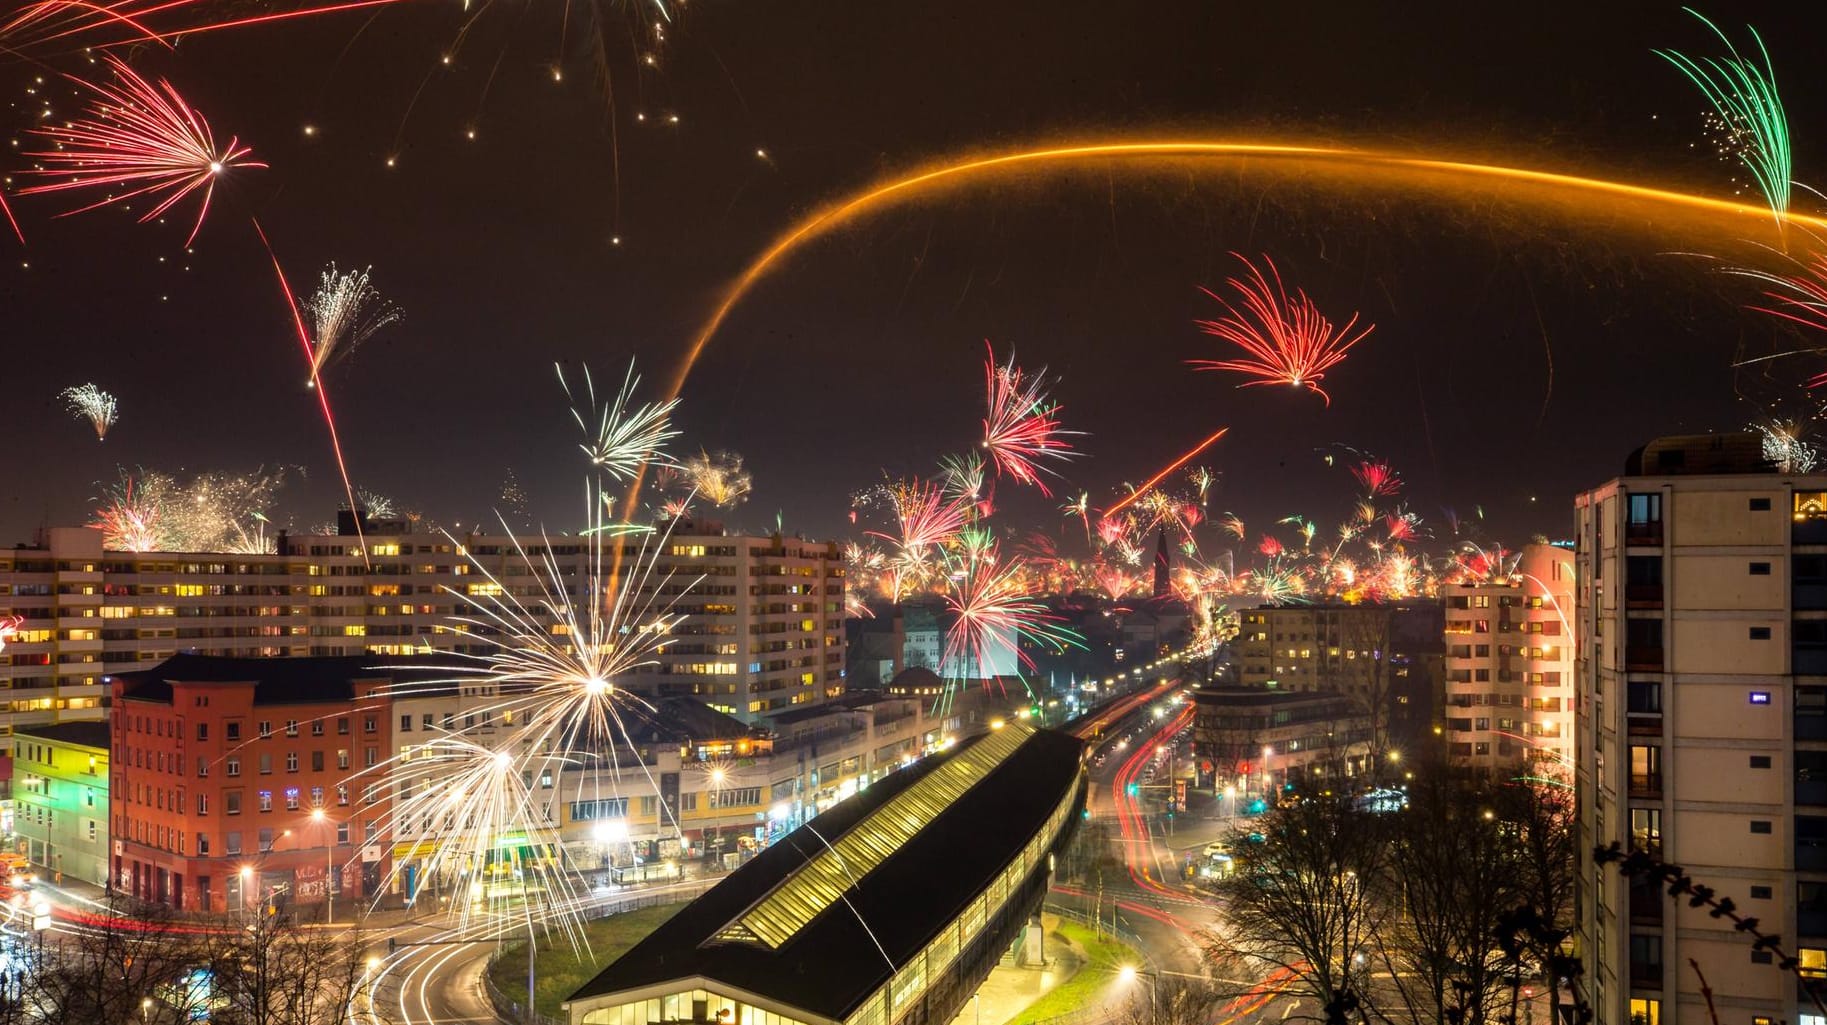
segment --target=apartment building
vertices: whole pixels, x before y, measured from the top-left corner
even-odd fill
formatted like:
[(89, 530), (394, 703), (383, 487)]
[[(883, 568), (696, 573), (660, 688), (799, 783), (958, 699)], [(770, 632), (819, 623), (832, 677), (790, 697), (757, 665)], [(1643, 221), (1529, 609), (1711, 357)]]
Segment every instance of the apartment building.
[(1265, 606), (1241, 611), (1238, 634), (1232, 644), (1241, 686), (1301, 692), (1329, 691), (1351, 699), (1373, 719), (1374, 746), (1404, 748), (1430, 739), (1441, 709), (1443, 612), (1439, 601), (1423, 599), (1404, 603)]
[(1352, 700), (1333, 693), (1280, 691), (1259, 688), (1198, 686), (1191, 692), (1194, 703), (1193, 742), (1196, 757), (1213, 763), (1212, 785), (1221, 793), (1272, 802), (1282, 786), (1359, 777), (1367, 773), (1372, 741), (1372, 721)]
[(1826, 1025), (1797, 978), (1730, 925), (1650, 884), (1634, 884), (1590, 858), (1593, 847), (1615, 843), (1673, 862), (1782, 938), (1808, 981), (1827, 978), (1827, 476), (1772, 473), (1753, 435), (1662, 438), (1630, 456), (1624, 475), (1577, 497), (1577, 763), (1581, 860), (1578, 882), (1580, 949), (1599, 1025), (1707, 1021), (1712, 1007), (1720, 1023)]
[(31, 725), (18, 728), (13, 736), (13, 821), (21, 851), (48, 876), (105, 885), (109, 878), (109, 777), (110, 745), (107, 725), (98, 721)]
[[(601, 872), (621, 883), (676, 877), (684, 861), (715, 858), (730, 866), (891, 772), (958, 741), (960, 719), (926, 714), (931, 699), (860, 693), (777, 716), (770, 730), (747, 724), (687, 697), (660, 698), (646, 704), (631, 701), (621, 709), (622, 735), (588, 767), (529, 767), (526, 782), (539, 810), (564, 846), (570, 865)], [(513, 729), (513, 705), (485, 685), (396, 684), (393, 704), (395, 749), (401, 764), (409, 766), (416, 750), (451, 729), (482, 742)], [(386, 883), (388, 896), (408, 899), (449, 888), (455, 880), (428, 875), (436, 843), (451, 840), (434, 822), (395, 821), (391, 855), (398, 868)]]
[(392, 802), (389, 790), (358, 775), (382, 765), (393, 751), (392, 676), (370, 668), (368, 656), (288, 659), (234, 659), (179, 654), (153, 668), (112, 677), (110, 804), (114, 884), (133, 898), (193, 911), (227, 911), (273, 902), (322, 905), (331, 894), (339, 902), (375, 897), (390, 872), (390, 850), (383, 834)]
[(1568, 548), (1531, 543), (1509, 563), (1494, 567), (1489, 579), (1443, 586), (1445, 667), (1444, 736), (1449, 754), (1457, 761), (1482, 768), (1510, 770), (1533, 765), (1551, 774), (1571, 776), (1573, 763), (1574, 654), (1574, 553)]
[[(344, 512), (339, 535), (280, 536), (275, 554), (104, 552), (99, 529), (47, 528), (33, 544), (0, 551), (0, 613), (24, 619), (0, 653), (0, 737), (15, 724), (101, 719), (108, 677), (153, 665), (180, 653), (259, 658), (490, 650), (477, 636), (488, 628), (452, 622), (483, 607), (467, 599), (505, 596), (522, 599), (539, 621), (540, 578), (528, 561), (551, 560), (561, 579), (581, 587), (588, 574), (589, 546), (577, 539), (417, 533), (404, 521), (365, 520), (359, 540), (353, 518)], [(729, 536), (718, 523), (679, 523), (665, 540), (651, 540), (654, 569), (639, 585), (681, 618), (665, 656), (629, 684), (655, 695), (693, 695), (746, 721), (831, 699), (844, 692), (843, 561), (838, 546), (783, 536)], [(624, 560), (639, 557), (641, 541), (628, 541)]]

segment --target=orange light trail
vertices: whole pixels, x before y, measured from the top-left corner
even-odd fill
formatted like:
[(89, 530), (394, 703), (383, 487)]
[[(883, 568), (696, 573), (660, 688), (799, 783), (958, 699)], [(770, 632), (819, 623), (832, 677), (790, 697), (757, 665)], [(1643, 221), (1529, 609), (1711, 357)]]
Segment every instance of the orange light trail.
[(1104, 512), (1105, 517), (1113, 516), (1126, 507), (1164, 478), (1181, 467), (1229, 432), (1227, 427), (1218, 430), (1152, 477), (1123, 500)]
[[(811, 213), (777, 237), (774, 242), (742, 270), (698, 330), (671, 381), (667, 398), (676, 398), (702, 350), (749, 291), (799, 247), (860, 218), (889, 201), (912, 198), (936, 188), (1037, 165), (1130, 159), (1145, 163), (1190, 158), (1274, 158), (1296, 166), (1349, 165), (1394, 172), (1431, 191), (1446, 191), (1430, 178), (1442, 175), (1454, 186), (1478, 181), (1546, 188), (1556, 198), (1630, 200), (1668, 208), (1672, 212), (1718, 217), (1721, 235), (1734, 240), (1770, 230), (1770, 208), (1696, 194), (1558, 172), (1438, 158), (1419, 154), (1335, 146), (1247, 142), (1182, 140), (1172, 141), (1100, 142), (1019, 150), (931, 164), (925, 169), (857, 190)], [(1827, 231), (1827, 218), (1790, 214), (1787, 222)]]

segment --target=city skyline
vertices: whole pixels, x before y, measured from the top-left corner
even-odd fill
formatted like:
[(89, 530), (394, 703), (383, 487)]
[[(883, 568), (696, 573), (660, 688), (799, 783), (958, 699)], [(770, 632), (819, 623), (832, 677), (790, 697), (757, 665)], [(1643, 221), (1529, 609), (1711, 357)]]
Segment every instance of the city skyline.
[[(425, 10), (384, 10), (368, 35), (333, 17), (205, 35), (144, 61), (272, 166), (225, 183), (190, 255), (182, 215), (151, 226), (103, 211), (64, 221), (54, 196), (13, 200), (29, 243), (0, 278), (21, 337), (68, 339), (19, 368), (1, 427), (50, 469), (0, 496), (0, 536), (28, 542), (35, 527), (83, 522), (120, 467), (191, 473), (302, 465), (282, 502), (295, 530), (329, 518), (342, 491), (269, 268), (245, 215), (260, 217), (295, 289), (307, 290), (324, 264), (371, 268), (376, 287), (405, 314), (362, 351), (328, 370), (354, 482), (448, 523), (489, 523), (510, 469), (544, 525), (561, 531), (574, 501), (566, 416), (550, 363), (617, 375), (631, 356), (659, 391), (726, 282), (799, 214), (866, 182), (949, 155), (1065, 139), (1204, 138), (1338, 143), (1470, 157), (1743, 196), (1742, 170), (1708, 152), (1697, 97), (1651, 47), (1706, 44), (1704, 29), (1675, 9), (1605, 12), (1591, 33), (1561, 34), (1563, 12), (1526, 13), (1500, 41), (1444, 11), (1432, 22), (1446, 44), (1377, 29), (1377, 13), (1309, 12), (1204, 70), (1192, 54), (1262, 15), (1170, 4), (1150, 10), (1164, 30), (1093, 32), (1107, 11), (1067, 7), (1042, 27), (993, 10), (977, 32), (958, 35), (955, 10), (807, 21), (893, 55), (950, 40), (959, 62), (861, 95), (838, 88), (855, 63), (822, 60), (814, 29), (795, 34), (791, 12), (684, 11), (637, 97), (618, 94), (613, 133), (585, 76), (533, 75), (544, 36), (486, 36), (395, 119), (385, 97), (411, 92), (417, 74), (359, 58), (412, 51), (401, 31), (436, 39), (441, 22)], [(1571, 495), (1651, 436), (1741, 428), (1772, 397), (1793, 402), (1814, 361), (1802, 356), (1732, 371), (1733, 358), (1799, 347), (1804, 339), (1738, 307), (1757, 291), (1659, 239), (1489, 200), (1468, 208), (1415, 185), (1342, 187), (1313, 168), (1286, 175), (1218, 160), (1210, 175), (1188, 163), (1079, 165), (950, 189), (942, 201), (895, 204), (799, 253), (738, 306), (685, 384), (684, 445), (741, 452), (756, 480), (750, 503), (724, 517), (751, 532), (781, 521), (814, 537), (851, 537), (850, 494), (971, 444), (981, 398), (973, 377), (983, 341), (1054, 370), (1065, 425), (1088, 432), (1063, 482), (1102, 504), (1221, 425), (1233, 432), (1199, 461), (1222, 473), (1209, 507), (1254, 521), (1342, 514), (1350, 487), (1320, 454), (1343, 444), (1385, 457), (1405, 475), (1414, 508), (1445, 541), (1447, 509), (1510, 546), (1567, 531)], [(1266, 255), (1325, 308), (1377, 326), (1327, 381), (1333, 404), (1191, 371), (1185, 362), (1228, 355), (1193, 322), (1212, 315), (1235, 252)], [(59, 391), (91, 379), (121, 398), (120, 422), (100, 444), (62, 413)], [(999, 86), (1010, 101), (960, 124), (924, 101)], [(1023, 527), (1060, 525), (1050, 504), (1007, 487), (997, 497)], [(980, 59), (1021, 29), (1042, 32), (1043, 62)], [(1731, 14), (1758, 23), (1781, 55), (1793, 13), (1775, 5)], [(309, 97), (291, 87), (315, 60), (349, 45), (352, 54)], [(1786, 99), (1798, 124), (1820, 100), (1813, 82), (1786, 76)], [(1497, 469), (1486, 438), (1558, 456)], [(1295, 77), (1268, 74), (1298, 47), (1332, 54)], [(78, 96), (54, 80), (31, 93), (68, 117)], [(752, 37), (805, 71), (772, 76)], [(1434, 61), (1391, 73), (1406, 49), (1421, 45)], [(822, 472), (806, 475), (804, 450), (819, 452)], [(1798, 135), (1797, 167), (1819, 149)], [(286, 54), (261, 49), (284, 31)], [(1478, 113), (1477, 133), (1449, 130)]]

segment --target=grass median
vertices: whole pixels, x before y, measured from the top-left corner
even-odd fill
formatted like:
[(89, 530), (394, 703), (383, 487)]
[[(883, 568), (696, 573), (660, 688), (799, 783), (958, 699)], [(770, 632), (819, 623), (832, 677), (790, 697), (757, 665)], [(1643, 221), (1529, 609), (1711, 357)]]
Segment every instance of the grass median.
[[(542, 944), (537, 951), (535, 969), (535, 1001), (539, 1013), (559, 1018), (560, 1004), (606, 965), (632, 947), (683, 907), (682, 903), (633, 910), (586, 922), (588, 950), (581, 959), (562, 935)], [(509, 943), (490, 967), (490, 978), (496, 988), (510, 999), (524, 999), (527, 978), (526, 943)]]
[(1086, 960), (1072, 976), (1050, 990), (1010, 1021), (1007, 1025), (1029, 1025), (1074, 1012), (1108, 998), (1122, 967), (1139, 965), (1142, 959), (1131, 947), (1109, 936), (1099, 939), (1092, 929), (1061, 918), (1053, 934), (1072, 941), (1086, 953)]

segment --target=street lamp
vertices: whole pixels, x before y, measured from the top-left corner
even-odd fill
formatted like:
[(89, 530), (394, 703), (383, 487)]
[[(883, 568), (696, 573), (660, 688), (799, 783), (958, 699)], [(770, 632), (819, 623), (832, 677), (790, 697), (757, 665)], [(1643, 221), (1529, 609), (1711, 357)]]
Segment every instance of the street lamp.
[(710, 826), (711, 834), (710, 849), (713, 857), (717, 859), (717, 867), (721, 868), (723, 861), (719, 843), (720, 839), (721, 793), (726, 777), (726, 772), (721, 766), (710, 769), (709, 776), (711, 787), (709, 799), (712, 815)]
[[(334, 875), (334, 833), (326, 838), (326, 869), (324, 886), (326, 895), (326, 925), (333, 925)], [(311, 819), (316, 823), (327, 824), (328, 820), (326, 812), (322, 805), (311, 809)]]
[(1269, 764), (1273, 749), (1271, 745), (1264, 745), (1262, 749), (1263, 772), (1265, 789), (1265, 796), (1273, 795), (1273, 779)]
[(1149, 1020), (1152, 1024), (1156, 1018), (1156, 1006), (1158, 977), (1156, 972), (1140, 970), (1131, 965), (1122, 965), (1119, 970), (1119, 980), (1126, 985), (1134, 982), (1138, 975), (1146, 976), (1149, 980)]

